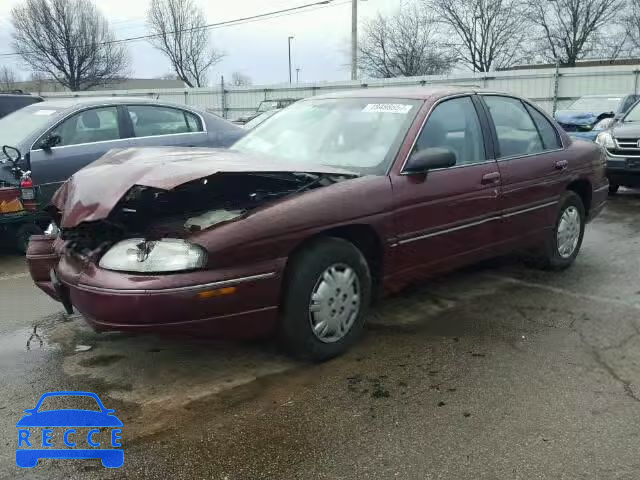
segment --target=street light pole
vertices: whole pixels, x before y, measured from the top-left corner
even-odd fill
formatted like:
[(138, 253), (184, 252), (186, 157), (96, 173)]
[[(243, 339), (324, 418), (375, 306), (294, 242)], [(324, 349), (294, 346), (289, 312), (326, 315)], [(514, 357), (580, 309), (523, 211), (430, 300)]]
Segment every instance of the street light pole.
[(295, 38), (293, 36), (289, 36), (288, 39), (288, 55), (289, 75), (289, 82), (291, 85), (292, 81), (292, 74), (291, 55), (291, 40)]
[(299, 73), (301, 69), (302, 68), (298, 67), (296, 69), (296, 83), (299, 83)]
[(358, 47), (357, 30), (358, 21), (357, 20), (357, 13), (358, 0), (352, 0), (352, 29), (351, 36), (352, 34), (351, 57), (351, 80), (357, 80), (357, 51)]

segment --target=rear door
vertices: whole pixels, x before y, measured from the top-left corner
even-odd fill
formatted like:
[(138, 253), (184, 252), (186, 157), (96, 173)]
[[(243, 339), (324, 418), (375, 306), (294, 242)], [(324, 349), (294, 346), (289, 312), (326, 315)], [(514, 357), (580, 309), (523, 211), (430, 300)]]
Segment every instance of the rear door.
[(135, 146), (185, 146), (190, 147), (207, 146), (207, 136), (205, 123), (201, 117), (193, 112), (175, 107), (149, 104), (136, 105), (132, 104), (126, 107), (128, 111), (128, 119), (135, 142)]
[(431, 170), (427, 174), (411, 175), (391, 175), (394, 199), (394, 219), (397, 235), (394, 245), (394, 255), (399, 275), (408, 277), (419, 276), (425, 268), (431, 271), (445, 269), (477, 259), (496, 239), (496, 230), (500, 176), (489, 139), (482, 134), (486, 127), (486, 119), (483, 112), (479, 110), (472, 94), (442, 100), (434, 106), (415, 142), (411, 154), (425, 148), (439, 147), (451, 150), (456, 155), (456, 163), (454, 167)]
[[(112, 148), (121, 148), (126, 146), (121, 139), (123, 138), (119, 110), (118, 106), (104, 106), (84, 110), (64, 119), (44, 134), (40, 139), (36, 141), (30, 153), (30, 163), (33, 181), (39, 187), (40, 203), (48, 202), (53, 194), (62, 183), (80, 169), (99, 158)], [(56, 135), (60, 137), (58, 145), (48, 149), (41, 148), (42, 141), (52, 135)]]
[(504, 240), (523, 239), (554, 224), (559, 196), (565, 189), (569, 177), (567, 160), (560, 136), (549, 119), (536, 108), (517, 98), (505, 96), (485, 94), (481, 96), (488, 111), (491, 121), (502, 184), (502, 194), (500, 200), (501, 221), (499, 235)]

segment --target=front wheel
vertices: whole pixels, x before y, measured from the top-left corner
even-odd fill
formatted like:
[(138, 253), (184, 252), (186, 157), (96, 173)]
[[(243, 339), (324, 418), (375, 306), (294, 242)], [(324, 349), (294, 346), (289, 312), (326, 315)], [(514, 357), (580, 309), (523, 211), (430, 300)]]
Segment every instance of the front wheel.
[(620, 186), (619, 185), (614, 183), (610, 183), (608, 189), (609, 196), (610, 195), (615, 195), (618, 191)]
[(286, 349), (298, 357), (318, 361), (326, 360), (342, 353), (354, 343), (362, 332), (365, 314), (371, 298), (371, 275), (366, 259), (354, 245), (344, 239), (327, 237), (316, 240), (295, 256), (287, 270), (287, 277), (285, 281), (279, 336)]
[(585, 209), (581, 199), (574, 191), (567, 191), (561, 197), (559, 202), (560, 206), (554, 228), (550, 231), (538, 258), (542, 267), (554, 270), (562, 270), (568, 268), (574, 261), (579, 252), (583, 238), (585, 226)]

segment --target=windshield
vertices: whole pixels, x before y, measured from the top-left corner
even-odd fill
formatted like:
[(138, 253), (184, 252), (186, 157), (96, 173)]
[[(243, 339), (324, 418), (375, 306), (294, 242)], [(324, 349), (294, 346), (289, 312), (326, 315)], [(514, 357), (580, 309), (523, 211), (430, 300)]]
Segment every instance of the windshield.
[(44, 103), (38, 103), (18, 110), (0, 119), (0, 147), (4, 145), (14, 146), (19, 144), (33, 133), (38, 130), (42, 129), (60, 109), (58, 108), (49, 106)]
[(634, 105), (632, 109), (628, 112), (626, 116), (624, 117), (623, 122), (640, 122), (640, 103)]
[(279, 106), (277, 101), (264, 101), (260, 103), (258, 108), (258, 112), (264, 112), (275, 109)]
[(575, 101), (567, 110), (598, 113), (603, 112), (616, 112), (622, 99), (621, 97), (612, 96), (610, 97), (582, 97)]
[(263, 123), (266, 120), (271, 117), (275, 114), (278, 113), (279, 109), (275, 109), (270, 111), (262, 113), (256, 117), (245, 124), (244, 128), (248, 129), (252, 129)]
[(318, 99), (299, 102), (285, 109), (268, 121), (252, 130), (232, 147), (236, 150), (249, 153), (263, 154), (312, 165), (324, 165), (338, 167), (364, 174), (383, 174), (398, 148), (418, 109), (421, 102), (416, 100), (344, 98), (340, 99)]

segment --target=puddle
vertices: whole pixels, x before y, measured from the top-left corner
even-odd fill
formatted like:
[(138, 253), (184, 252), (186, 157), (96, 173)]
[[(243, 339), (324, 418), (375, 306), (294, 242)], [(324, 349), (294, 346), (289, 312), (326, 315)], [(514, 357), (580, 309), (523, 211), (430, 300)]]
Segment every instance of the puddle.
[(39, 326), (32, 327), (0, 335), (0, 357), (9, 356), (24, 352), (48, 351), (56, 348), (55, 345), (50, 344)]

